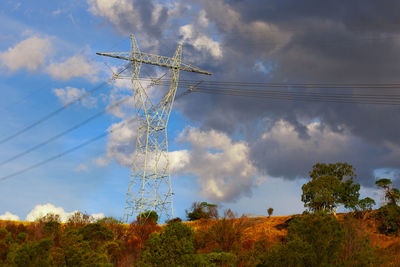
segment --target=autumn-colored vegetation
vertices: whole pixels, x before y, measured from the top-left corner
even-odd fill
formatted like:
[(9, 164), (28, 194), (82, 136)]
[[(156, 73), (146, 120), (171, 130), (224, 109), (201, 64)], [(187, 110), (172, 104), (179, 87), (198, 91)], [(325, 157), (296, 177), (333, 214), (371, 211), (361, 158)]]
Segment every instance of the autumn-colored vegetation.
[[(362, 218), (353, 213), (339, 214), (338, 219), (330, 215), (309, 215), (262, 217), (251, 218), (245, 217), (236, 218), (206, 219), (183, 223), (178, 220), (167, 225), (156, 225), (153, 221), (135, 222), (128, 226), (109, 218), (95, 222), (76, 220), (63, 224), (58, 221), (56, 216), (47, 216), (31, 223), (22, 223), (7, 221), (0, 221), (0, 266), (179, 266), (319, 266), (320, 262), (330, 263), (334, 266), (400, 266), (400, 236), (381, 233), (379, 229), (381, 222), (378, 216), (379, 211), (372, 211)], [(299, 254), (292, 255), (291, 250)], [(313, 255), (317, 251), (320, 255)]]
[[(157, 225), (158, 215), (152, 211), (147, 211), (139, 215), (136, 221), (129, 225), (123, 224), (111, 217), (95, 221), (90, 216), (78, 212), (69, 218), (68, 222), (62, 224), (58, 215), (49, 214), (31, 223), (22, 222), (0, 221), (0, 266), (308, 266), (400, 266), (400, 223), (399, 190), (393, 187), (389, 179), (379, 179), (376, 184), (384, 191), (387, 203), (377, 210), (372, 210), (370, 199), (359, 199), (359, 185), (354, 183), (353, 178), (345, 179), (346, 174), (354, 175), (353, 169), (349, 164), (317, 164), (310, 173), (311, 181), (304, 186), (302, 198), (309, 210), (300, 215), (286, 216), (271, 216), (273, 210), (268, 211), (268, 217), (239, 217), (232, 211), (228, 209), (220, 219), (216, 205), (205, 202), (195, 202), (187, 212), (188, 221), (184, 222), (178, 218), (169, 221), (164, 225)], [(339, 204), (352, 209), (349, 213), (336, 214)]]

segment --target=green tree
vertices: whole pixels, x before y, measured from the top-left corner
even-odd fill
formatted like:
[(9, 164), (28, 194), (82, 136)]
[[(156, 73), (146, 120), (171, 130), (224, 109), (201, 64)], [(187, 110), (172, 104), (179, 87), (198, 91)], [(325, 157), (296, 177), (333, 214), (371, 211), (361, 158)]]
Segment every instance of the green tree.
[(172, 222), (166, 226), (166, 228), (160, 234), (156, 233), (151, 234), (149, 238), (146, 242), (144, 250), (141, 256), (141, 266), (197, 266), (193, 264), (198, 260), (194, 253), (195, 251), (193, 243), (194, 237), (194, 231), (188, 226), (179, 222)]
[(190, 211), (186, 210), (186, 214), (189, 221), (191, 221), (198, 220), (202, 218), (204, 219), (208, 219), (212, 218), (217, 219), (219, 218), (218, 211), (218, 206), (214, 204), (212, 204), (205, 202), (193, 202), (192, 206)]
[(287, 242), (273, 246), (268, 250), (261, 266), (281, 267), (285, 266), (289, 267), (294, 266), (314, 267), (325, 266), (377, 266), (377, 257), (371, 247), (368, 239), (357, 224), (351, 220), (346, 220), (343, 225), (333, 216), (322, 213), (316, 213), (292, 219), (289, 223), (287, 238)]
[(397, 204), (400, 200), (400, 190), (392, 186), (392, 182), (391, 180), (386, 178), (382, 178), (382, 179), (376, 181), (376, 185), (384, 190), (385, 194), (385, 197), (388, 202), (388, 204), (393, 205), (399, 205)]
[(397, 234), (400, 230), (400, 206), (397, 204), (400, 200), (400, 191), (392, 186), (392, 180), (385, 178), (376, 181), (376, 185), (384, 190), (387, 203), (386, 205), (378, 209), (377, 217), (381, 223), (379, 227), (380, 232), (387, 234)]
[(137, 216), (137, 221), (140, 222), (148, 222), (146, 221), (151, 220), (156, 224), (157, 224), (159, 217), (156, 211), (151, 210), (147, 210), (141, 213)]
[(266, 260), (263, 266), (305, 266), (309, 267), (318, 266), (335, 266), (340, 255), (340, 249), (345, 237), (344, 231), (341, 228), (340, 224), (337, 219), (332, 216), (317, 213), (307, 215), (303, 217), (294, 218), (289, 224), (287, 239), (287, 243), (275, 245), (268, 251)]
[(359, 202), (359, 195), (360, 185), (353, 182), (353, 178), (356, 177), (353, 167), (347, 163), (325, 164), (319, 163), (314, 165), (310, 175), (311, 181), (302, 186), (303, 193), (302, 196), (302, 200), (305, 204), (303, 205), (313, 211), (329, 211), (336, 216), (336, 212), (340, 205), (344, 205), (345, 208), (355, 209)]
[(268, 215), (269, 218), (273, 213), (274, 209), (271, 207), (267, 209)]
[(51, 266), (51, 249), (54, 243), (49, 239), (43, 239), (39, 241), (33, 241), (24, 243), (19, 246), (15, 246), (15, 252), (10, 252), (9, 256), (7, 260), (10, 265), (13, 266), (29, 267), (30, 266)]

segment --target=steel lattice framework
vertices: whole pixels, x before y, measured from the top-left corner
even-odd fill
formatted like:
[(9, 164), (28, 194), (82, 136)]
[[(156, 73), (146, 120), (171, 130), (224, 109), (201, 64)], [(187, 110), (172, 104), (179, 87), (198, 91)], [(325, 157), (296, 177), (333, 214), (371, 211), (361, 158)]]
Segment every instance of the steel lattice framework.
[[(208, 75), (212, 74), (197, 67), (181, 62), (182, 52), (182, 46), (180, 43), (173, 57), (167, 57), (140, 52), (136, 42), (135, 37), (131, 34), (131, 51), (125, 52), (95, 53), (96, 54), (125, 60), (131, 62), (131, 80), (137, 119), (137, 138), (127, 196), (123, 220), (128, 223), (130, 217), (134, 215), (138, 215), (146, 211), (156, 211), (160, 217), (173, 218), (173, 197), (169, 167), (167, 127), (178, 85), (180, 71), (193, 72)], [(142, 63), (169, 68), (170, 72), (170, 84), (169, 89), (157, 104), (151, 99), (146, 91), (145, 87), (141, 84), (139, 76)]]

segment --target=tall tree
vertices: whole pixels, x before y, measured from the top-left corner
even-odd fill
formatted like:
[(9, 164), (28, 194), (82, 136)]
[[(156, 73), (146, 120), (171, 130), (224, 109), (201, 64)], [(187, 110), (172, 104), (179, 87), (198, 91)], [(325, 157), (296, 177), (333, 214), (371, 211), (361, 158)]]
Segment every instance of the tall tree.
[(397, 205), (397, 204), (400, 200), (400, 190), (392, 186), (392, 182), (391, 180), (386, 178), (382, 178), (382, 179), (376, 181), (376, 185), (384, 190), (385, 194), (385, 197), (388, 202), (388, 204), (393, 205)]
[(311, 181), (302, 186), (303, 193), (302, 196), (302, 200), (305, 204), (303, 205), (313, 211), (329, 211), (336, 216), (336, 212), (340, 205), (342, 205), (346, 208), (355, 209), (359, 202), (359, 196), (360, 184), (354, 183), (353, 179), (356, 177), (355, 170), (352, 166), (347, 163), (340, 163), (330, 164), (318, 163), (313, 166), (313, 168), (310, 174)]

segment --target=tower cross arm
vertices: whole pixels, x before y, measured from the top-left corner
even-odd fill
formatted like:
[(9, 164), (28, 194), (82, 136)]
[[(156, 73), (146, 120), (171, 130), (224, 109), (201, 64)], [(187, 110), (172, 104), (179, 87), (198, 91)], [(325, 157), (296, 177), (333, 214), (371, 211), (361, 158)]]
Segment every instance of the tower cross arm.
[(168, 57), (139, 52), (110, 52), (108, 53), (95, 53), (98, 55), (116, 58), (125, 60), (138, 62), (148, 64), (164, 67), (182, 70), (182, 71), (193, 72), (208, 75), (212, 75), (211, 73), (203, 70), (190, 64), (180, 62), (180, 64), (176, 64), (176, 60), (174, 58)]

